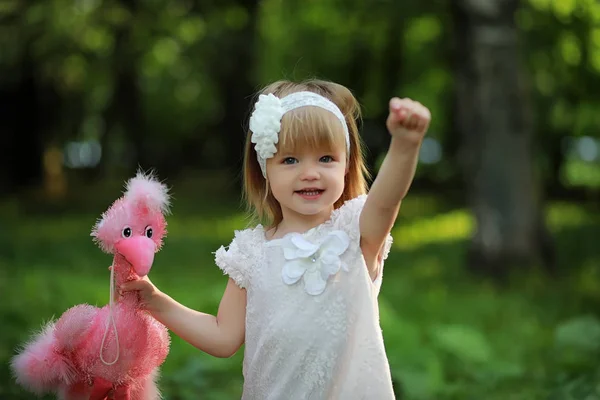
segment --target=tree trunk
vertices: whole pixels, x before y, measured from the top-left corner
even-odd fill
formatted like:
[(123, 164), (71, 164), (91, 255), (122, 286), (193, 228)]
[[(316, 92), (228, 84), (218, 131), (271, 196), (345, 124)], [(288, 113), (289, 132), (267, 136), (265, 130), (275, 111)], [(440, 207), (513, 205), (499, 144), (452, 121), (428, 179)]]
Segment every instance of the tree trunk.
[(144, 170), (149, 170), (155, 167), (151, 160), (149, 141), (145, 127), (145, 119), (143, 112), (138, 77), (139, 57), (134, 48), (131, 36), (137, 8), (137, 0), (120, 0), (120, 4), (126, 9), (131, 17), (131, 21), (123, 23), (116, 28), (114, 33), (115, 43), (112, 59), (112, 65), (111, 70), (113, 82), (113, 92), (111, 100), (103, 112), (104, 130), (100, 140), (103, 154), (99, 164), (92, 175), (96, 178), (110, 174), (109, 170), (114, 167), (111, 162), (113, 158), (110, 154), (110, 144), (117, 130), (122, 129), (134, 155), (127, 157), (128, 164), (123, 166), (128, 169), (138, 166)]
[(126, 7), (131, 16), (131, 23), (121, 27), (121, 31), (117, 33), (123, 37), (118, 38), (120, 48), (115, 49), (115, 54), (118, 58), (115, 93), (120, 113), (120, 121), (127, 134), (131, 139), (136, 158), (136, 164), (145, 170), (152, 168), (151, 146), (149, 142), (144, 122), (146, 120), (143, 113), (139, 83), (139, 56), (132, 41), (132, 25), (136, 20), (136, 15), (138, 11), (138, 0), (121, 0), (121, 4)]
[(23, 53), (23, 57), (20, 62), (20, 70), (14, 74), (18, 77), (14, 82), (7, 81), (0, 93), (0, 130), (4, 139), (0, 147), (0, 195), (7, 194), (28, 187), (39, 186), (43, 180), (43, 167), (42, 163), (45, 141), (50, 132), (55, 126), (59, 103), (50, 88), (40, 83), (36, 78), (35, 62), (29, 52), (29, 43)]
[(223, 96), (223, 106), (225, 110), (225, 116), (215, 128), (218, 132), (227, 138), (226, 157), (225, 164), (232, 173), (233, 183), (237, 186), (241, 185), (241, 171), (243, 163), (243, 153), (246, 135), (247, 125), (251, 107), (251, 99), (257, 88), (252, 84), (254, 69), (256, 64), (254, 59), (257, 16), (259, 4), (258, 0), (243, 0), (235, 3), (244, 9), (248, 16), (246, 25), (238, 30), (229, 32), (223, 39), (222, 53), (225, 57), (214, 60), (211, 69), (218, 82), (219, 89)]
[(393, 97), (404, 97), (397, 91), (400, 83), (403, 69), (402, 61), (403, 49), (402, 39), (404, 35), (404, 28), (405, 20), (401, 9), (398, 5), (394, 4), (392, 6), (393, 20), (396, 22), (390, 22), (387, 35), (387, 41), (383, 54), (382, 67), (381, 71), (386, 80), (382, 88), (382, 94), (381, 98), (385, 105), (380, 116), (376, 119), (378, 124), (379, 129), (372, 131), (378, 134), (374, 143), (367, 143), (369, 151), (367, 159), (368, 165), (371, 171), (375, 172), (375, 164), (379, 156), (387, 151), (387, 147), (391, 138), (389, 133), (385, 127), (389, 112), (389, 108), (386, 103)]
[(551, 266), (550, 257), (542, 257), (552, 249), (542, 217), (540, 187), (535, 175), (532, 148), (533, 132), (528, 101), (528, 92), (520, 66), (517, 31), (514, 23), (518, 0), (458, 0), (453, 3), (454, 22), (458, 41), (456, 92), (458, 131), (462, 133), (461, 158), (469, 205), (475, 217), (476, 227), (469, 253), (469, 267), (499, 277), (504, 276), (512, 265), (532, 265), (541, 260)]

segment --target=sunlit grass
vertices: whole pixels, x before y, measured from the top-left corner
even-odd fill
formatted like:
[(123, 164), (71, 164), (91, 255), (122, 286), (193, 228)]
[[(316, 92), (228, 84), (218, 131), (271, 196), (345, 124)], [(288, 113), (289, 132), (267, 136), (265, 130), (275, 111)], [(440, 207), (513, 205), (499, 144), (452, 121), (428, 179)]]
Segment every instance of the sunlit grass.
[[(577, 205), (565, 203), (552, 204), (547, 210), (547, 220), (558, 241), (565, 279), (553, 280), (535, 271), (521, 274), (507, 286), (500, 288), (489, 281), (466, 275), (463, 263), (465, 246), (474, 228), (474, 221), (466, 210), (446, 210), (431, 197), (407, 200), (394, 231), (395, 245), (386, 264), (380, 301), (381, 321), (392, 372), (399, 391), (405, 393), (407, 399), (453, 399), (474, 398), (497, 399), (537, 399), (575, 385), (569, 376), (582, 377), (585, 386), (590, 370), (581, 370), (583, 361), (564, 365), (564, 354), (557, 352), (556, 330), (570, 319), (590, 312), (589, 304), (600, 304), (600, 258), (595, 248), (598, 235), (598, 216)], [(0, 350), (0, 398), (23, 400), (33, 398), (15, 386), (9, 375), (6, 362), (16, 347), (45, 322), (75, 304), (86, 303), (102, 306), (109, 301), (108, 269), (111, 259), (94, 245), (89, 234), (96, 217), (90, 213), (57, 217), (37, 216), (8, 219), (10, 231), (19, 235), (3, 235), (0, 256), (0, 292), (4, 301), (0, 305), (3, 345)], [(243, 229), (248, 222), (239, 209), (216, 213), (191, 213), (183, 207), (169, 217), (169, 234), (151, 272), (151, 279), (163, 290), (189, 307), (215, 314), (227, 279), (214, 264), (214, 251), (231, 240), (234, 229)], [(203, 399), (240, 398), (242, 351), (230, 359), (217, 359), (202, 353), (173, 335), (171, 351), (162, 369), (161, 387), (167, 399), (196, 399), (201, 392)], [(594, 320), (575, 320), (572, 326), (594, 326)], [(560, 384), (559, 375), (565, 377), (565, 384)]]
[(561, 179), (565, 186), (577, 186), (595, 188), (600, 188), (600, 163), (597, 161), (588, 162), (580, 160), (573, 160), (566, 163), (565, 166), (561, 172)]
[[(462, 209), (427, 217), (404, 221), (400, 217), (393, 232), (395, 239), (395, 247), (399, 250), (413, 250), (425, 245), (453, 241), (467, 240), (473, 233), (476, 225), (474, 218), (467, 210)], [(590, 213), (577, 205), (563, 202), (554, 203), (547, 207), (546, 222), (551, 230), (556, 231), (563, 229), (575, 227), (590, 221)]]
[(458, 210), (428, 218), (419, 219), (411, 222), (404, 223), (401, 221), (396, 225), (398, 226), (393, 232), (393, 236), (396, 238), (395, 245), (399, 250), (412, 250), (424, 245), (457, 240), (462, 240), (467, 238), (472, 233), (474, 224), (472, 217), (465, 211)]

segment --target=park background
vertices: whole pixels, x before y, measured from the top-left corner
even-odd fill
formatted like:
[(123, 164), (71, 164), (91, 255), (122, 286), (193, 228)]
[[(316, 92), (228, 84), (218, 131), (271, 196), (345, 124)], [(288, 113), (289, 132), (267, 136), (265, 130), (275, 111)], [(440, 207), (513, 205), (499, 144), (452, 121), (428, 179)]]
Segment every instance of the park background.
[[(233, 230), (247, 226), (240, 198), (240, 170), (243, 141), (253, 95), (271, 80), (320, 78), (348, 85), (363, 106), (362, 135), (368, 147), (368, 164), (375, 174), (390, 138), (384, 126), (390, 96), (410, 97), (428, 106), (434, 117), (421, 152), (417, 175), (394, 228), (395, 243), (388, 260), (380, 300), (382, 327), (398, 399), (600, 399), (600, 202), (600, 4), (595, 0), (237, 0), (47, 0), (40, 2), (0, 0), (0, 399), (23, 400), (35, 397), (15, 385), (8, 365), (17, 348), (46, 321), (77, 303), (107, 304), (110, 256), (101, 253), (88, 235), (97, 218), (122, 192), (124, 183), (138, 168), (151, 169), (172, 188), (173, 202), (166, 245), (156, 257), (151, 277), (160, 288), (188, 306), (214, 314), (227, 280), (214, 264), (212, 252), (232, 239)], [(162, 368), (160, 383), (165, 399), (234, 399), (240, 396), (242, 349), (232, 359), (211, 358), (173, 336), (171, 353)]]

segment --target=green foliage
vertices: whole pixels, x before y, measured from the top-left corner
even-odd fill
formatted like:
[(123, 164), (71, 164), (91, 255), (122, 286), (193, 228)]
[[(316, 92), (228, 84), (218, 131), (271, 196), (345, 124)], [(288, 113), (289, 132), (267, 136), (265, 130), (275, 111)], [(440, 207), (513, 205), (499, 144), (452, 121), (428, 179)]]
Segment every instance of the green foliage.
[(600, 188), (600, 169), (597, 163), (577, 160), (567, 163), (562, 171), (560, 177), (565, 187), (571, 187), (575, 186), (595, 188)]
[[(492, 399), (592, 399), (599, 395), (600, 324), (597, 311), (600, 304), (600, 258), (595, 247), (599, 224), (598, 216), (577, 204), (557, 203), (548, 209), (547, 220), (555, 235), (562, 277), (555, 280), (535, 271), (525, 271), (514, 276), (507, 285), (499, 287), (484, 279), (477, 279), (467, 274), (462, 262), (467, 240), (473, 229), (470, 216), (464, 211), (450, 209), (435, 197), (408, 197), (404, 203), (402, 215), (394, 231), (395, 245), (387, 261), (380, 301), (381, 322), (392, 373), (398, 395), (409, 400)], [(14, 218), (16, 203), (6, 203), (0, 210), (0, 216), (9, 223), (7, 231), (0, 231), (0, 290), (5, 300), (0, 305), (0, 319), (2, 323), (0, 355), (0, 398), (27, 400), (34, 398), (16, 386), (9, 373), (7, 362), (16, 348), (46, 321), (76, 303), (105, 304), (108, 298), (108, 258), (95, 247), (87, 235), (97, 216), (89, 212), (65, 214), (60, 217), (36, 216)], [(160, 288), (190, 307), (215, 314), (227, 280), (215, 266), (211, 252), (231, 239), (233, 229), (244, 227), (246, 220), (235, 208), (235, 203), (202, 207), (179, 200), (169, 221), (169, 235), (165, 246), (157, 256), (151, 277)], [(241, 368), (243, 349), (230, 359), (211, 358), (172, 334), (172, 350), (163, 367), (160, 385), (166, 399), (219, 399), (239, 398), (242, 382)], [(103, 204), (105, 200), (101, 196), (93, 200)]]
[[(145, 159), (175, 170), (190, 166), (204, 168), (229, 167), (234, 160), (227, 151), (233, 134), (226, 118), (236, 117), (236, 127), (245, 124), (251, 91), (280, 78), (298, 79), (318, 77), (337, 81), (351, 88), (361, 103), (365, 123), (363, 132), (375, 159), (383, 153), (386, 140), (383, 124), (389, 96), (411, 97), (429, 106), (433, 116), (429, 135), (443, 143), (442, 162), (419, 168), (417, 174), (434, 182), (456, 180), (458, 163), (453, 158), (461, 137), (455, 131), (454, 81), (456, 40), (450, 2), (325, 0), (315, 1), (208, 2), (152, 0), (137, 2), (130, 8), (127, 2), (89, 0), (83, 1), (51, 0), (33, 3), (17, 0), (0, 3), (0, 14), (5, 22), (0, 29), (1, 79), (5, 84), (18, 83), (24, 60), (30, 57), (36, 83), (58, 96), (56, 126), (44, 126), (45, 141), (61, 144), (71, 140), (103, 140), (109, 172), (114, 172), (112, 159), (123, 160), (136, 140), (136, 151), (149, 154)], [(536, 147), (542, 148), (536, 159), (543, 179), (561, 187), (597, 187), (597, 177), (580, 179), (569, 166), (561, 168), (562, 180), (552, 166), (562, 163), (564, 155), (561, 151), (564, 136), (598, 136), (598, 75), (600, 71), (600, 7), (595, 0), (523, 0), (516, 16), (525, 87), (531, 88), (532, 99), (522, 100), (534, 110), (533, 128), (537, 133)], [(129, 83), (133, 102), (128, 98), (119, 103), (119, 83), (123, 78)], [(240, 99), (230, 100), (231, 87), (244, 87)], [(180, 161), (175, 166), (165, 153)], [(250, 3), (257, 7), (255, 12), (246, 8)], [(584, 168), (593, 169), (596, 164), (586, 163)], [(139, 137), (145, 137), (143, 146), (139, 144)]]
[(455, 325), (448, 325), (446, 326), (440, 326), (435, 329), (433, 335), (434, 343), (438, 348), (452, 356), (460, 363), (471, 364), (480, 364), (489, 363), (492, 356), (490, 347), (485, 337), (478, 331), (467, 326)]
[(555, 333), (556, 355), (559, 361), (569, 367), (586, 367), (590, 368), (596, 366), (600, 360), (600, 322), (596, 316), (590, 315), (585, 315), (568, 320), (558, 326)]
[(523, 58), (533, 82), (534, 105), (537, 123), (536, 128), (540, 145), (544, 149), (560, 147), (561, 136), (569, 135), (578, 136), (587, 135), (596, 137), (600, 123), (597, 113), (592, 111), (598, 109), (598, 74), (600, 74), (600, 38), (597, 26), (600, 19), (600, 4), (592, 0), (568, 0), (563, 1), (541, 0), (530, 0), (523, 2), (517, 16), (517, 21), (523, 40)]

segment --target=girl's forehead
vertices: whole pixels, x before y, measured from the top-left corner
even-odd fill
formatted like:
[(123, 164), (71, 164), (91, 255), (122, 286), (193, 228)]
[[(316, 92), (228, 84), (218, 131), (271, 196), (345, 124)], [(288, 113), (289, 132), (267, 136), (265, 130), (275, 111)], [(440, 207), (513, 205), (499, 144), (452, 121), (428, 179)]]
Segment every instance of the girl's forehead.
[(308, 156), (312, 155), (335, 154), (345, 154), (346, 150), (346, 146), (334, 144), (330, 145), (325, 144), (320, 146), (310, 146), (306, 145), (302, 146), (296, 146), (289, 148), (281, 149), (277, 154), (278, 156), (299, 155), (304, 155)]
[(315, 107), (306, 107), (293, 110), (285, 115), (282, 120), (281, 130), (279, 136), (279, 141), (277, 147), (278, 151), (287, 152), (285, 151), (295, 152), (307, 149), (322, 151), (333, 151), (339, 148), (343, 149), (346, 145), (346, 135), (340, 122), (331, 112)]

